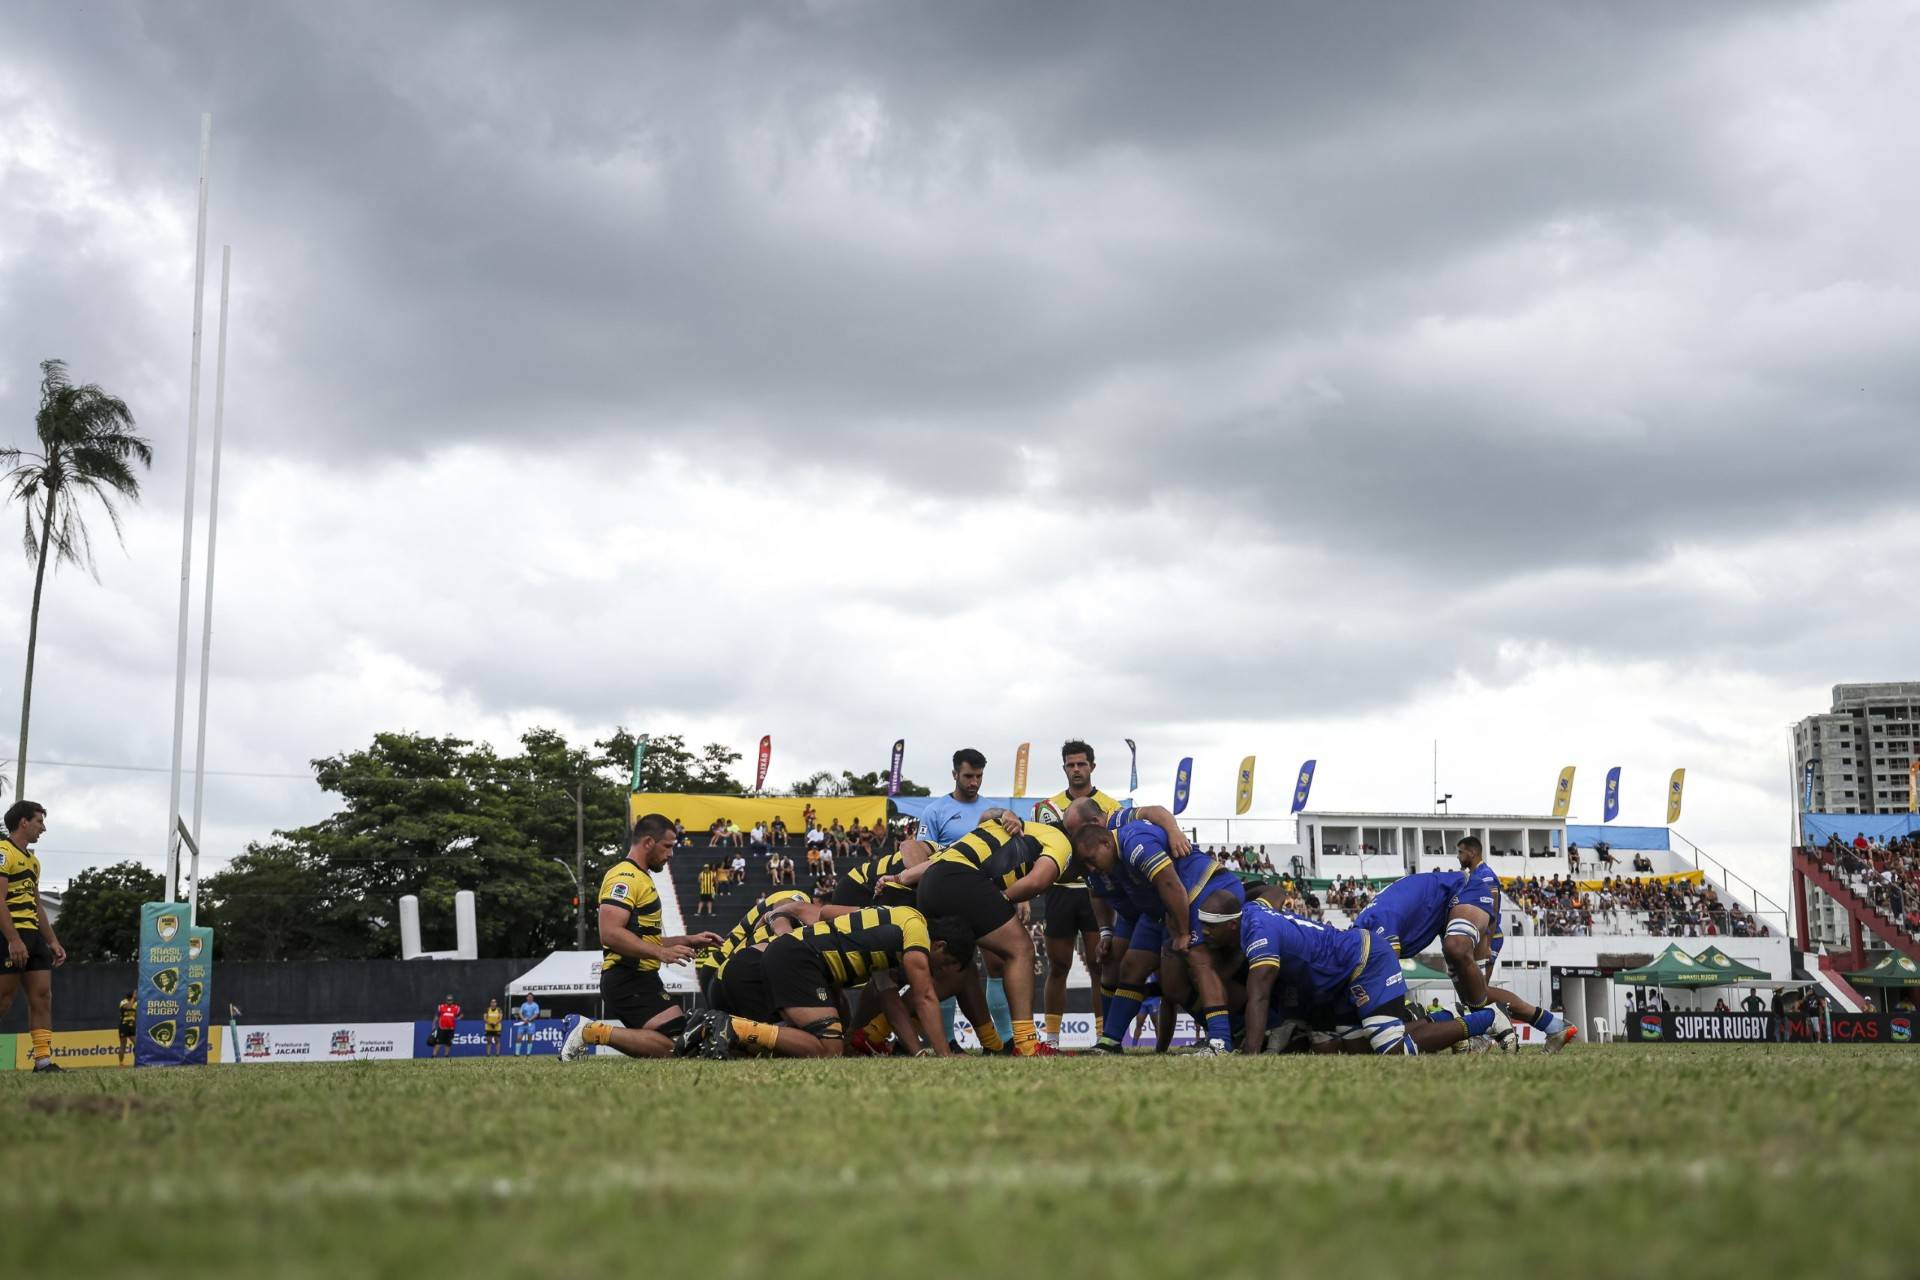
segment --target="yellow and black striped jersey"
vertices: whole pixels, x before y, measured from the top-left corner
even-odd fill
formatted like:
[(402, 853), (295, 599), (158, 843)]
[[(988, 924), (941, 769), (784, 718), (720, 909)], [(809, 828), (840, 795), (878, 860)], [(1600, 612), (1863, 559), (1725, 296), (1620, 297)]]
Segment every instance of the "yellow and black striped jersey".
[(29, 849), (23, 849), (8, 839), (0, 838), (0, 873), (7, 879), (6, 906), (16, 930), (38, 930), (38, 881), (40, 873), (40, 861)]
[(904, 868), (901, 853), (893, 852), (860, 861), (851, 866), (842, 874), (842, 878), (852, 884), (866, 888), (883, 876), (900, 872)]
[[(1068, 808), (1076, 799), (1091, 799), (1098, 804), (1103, 816), (1109, 816), (1125, 807), (1125, 803), (1110, 796), (1096, 788), (1084, 797), (1073, 797), (1065, 790), (1051, 797), (1048, 803), (1063, 816)], [(1075, 876), (1072, 880), (1063, 879), (1056, 881), (1056, 887), (1083, 889), (1087, 887), (1085, 879)]]
[(712, 896), (716, 888), (716, 873), (710, 868), (702, 868), (698, 875), (698, 893), (703, 896)]
[(906, 907), (869, 907), (854, 913), (822, 921), (789, 935), (820, 955), (832, 980), (839, 986), (859, 985), (876, 972), (899, 967), (908, 952), (928, 953), (931, 946), (927, 921), (917, 909)]
[(1060, 828), (1041, 823), (1028, 823), (1019, 837), (1012, 836), (997, 822), (988, 822), (933, 855), (932, 861), (970, 866), (989, 875), (1004, 889), (1010, 887), (1043, 859), (1053, 860), (1063, 875), (1072, 864), (1077, 872), (1078, 864), (1073, 862), (1071, 842)]
[(118, 1003), (119, 1021), (122, 1028), (131, 1028), (137, 1023), (138, 1003), (137, 998), (127, 998)]
[(695, 966), (704, 969), (717, 969), (734, 953), (753, 943), (769, 941), (774, 934), (765, 919), (766, 915), (775, 908), (790, 902), (811, 902), (811, 896), (808, 892), (795, 889), (783, 889), (769, 892), (753, 904), (729, 933), (719, 948), (699, 955)]
[[(658, 944), (662, 933), (662, 913), (660, 900), (650, 873), (628, 858), (622, 858), (607, 871), (601, 884), (598, 900), (600, 907), (613, 906), (627, 911), (626, 928), (646, 940)], [(626, 957), (610, 949), (603, 949), (602, 970), (625, 968), (645, 972), (659, 970), (658, 959)]]

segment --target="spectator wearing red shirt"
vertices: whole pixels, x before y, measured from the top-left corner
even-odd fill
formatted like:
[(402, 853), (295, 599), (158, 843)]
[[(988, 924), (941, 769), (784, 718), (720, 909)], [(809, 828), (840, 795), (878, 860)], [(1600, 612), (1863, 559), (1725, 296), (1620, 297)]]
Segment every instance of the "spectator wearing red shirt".
[(456, 1028), (461, 1008), (454, 1000), (454, 996), (450, 992), (436, 1009), (430, 1056), (435, 1057), (445, 1056), (450, 1057)]

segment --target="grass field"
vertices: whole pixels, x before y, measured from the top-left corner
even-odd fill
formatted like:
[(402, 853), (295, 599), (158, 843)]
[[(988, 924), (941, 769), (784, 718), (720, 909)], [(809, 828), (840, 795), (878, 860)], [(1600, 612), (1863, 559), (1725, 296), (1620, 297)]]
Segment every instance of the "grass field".
[(0, 1221), (10, 1257), (40, 1275), (176, 1276), (195, 1273), (354, 1277), (479, 1275), (1106, 1276), (1269, 1275), (1313, 1269), (1368, 1275), (1532, 1274), (1913, 1276), (1920, 1259), (1912, 1213), (1920, 1190), (1920, 1057), (1897, 1047), (1605, 1047), (1536, 1054), (1389, 1061), (1325, 1058), (657, 1063), (512, 1059), (0, 1076), (0, 1113), (14, 1158)]

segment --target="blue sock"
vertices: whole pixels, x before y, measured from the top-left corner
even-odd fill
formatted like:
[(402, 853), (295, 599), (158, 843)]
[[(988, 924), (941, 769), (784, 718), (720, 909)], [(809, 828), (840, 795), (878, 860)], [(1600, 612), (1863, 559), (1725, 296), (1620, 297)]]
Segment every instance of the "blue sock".
[(950, 997), (941, 1001), (940, 1007), (946, 1043), (953, 1044), (955, 1039), (955, 1022), (957, 1011), (957, 998)]
[(1102, 1037), (1118, 1043), (1123, 1041), (1143, 1002), (1143, 993), (1140, 989), (1121, 986), (1114, 989), (1107, 1002), (1107, 1010)]
[(1231, 1020), (1228, 1012), (1223, 1008), (1207, 1008), (1204, 1013), (1204, 1017), (1207, 1040), (1226, 1045), (1232, 1046)]
[(1468, 1012), (1463, 1019), (1469, 1036), (1485, 1035), (1489, 1032), (1494, 1022), (1495, 1011), (1490, 1007)]
[(1451, 1011), (1441, 1010), (1430, 1012), (1427, 1016), (1429, 1021), (1436, 1022), (1446, 1022), (1455, 1020), (1455, 1016)]
[(989, 977), (985, 985), (986, 1000), (992, 1023), (1004, 1043), (1011, 1044), (1013, 1033), (1010, 1009), (1005, 994), (1003, 980)]

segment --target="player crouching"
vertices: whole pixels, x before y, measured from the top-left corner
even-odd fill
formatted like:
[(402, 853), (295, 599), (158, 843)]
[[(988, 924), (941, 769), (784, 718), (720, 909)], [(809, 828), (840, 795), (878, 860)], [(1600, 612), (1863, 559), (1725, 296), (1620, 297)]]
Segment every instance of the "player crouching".
[[(701, 1015), (675, 1045), (678, 1055), (720, 1059), (742, 1051), (788, 1057), (839, 1057), (845, 1053), (845, 989), (869, 981), (894, 1032), (914, 1055), (951, 1056), (950, 1048), (939, 1035), (939, 999), (959, 991), (974, 961), (974, 937), (962, 921), (946, 917), (929, 919), (911, 907), (876, 907), (825, 920), (741, 951), (729, 958), (714, 986), (715, 1008)], [(934, 1032), (923, 1045), (915, 1020), (921, 1030)], [(908, 990), (906, 1002), (898, 994), (902, 981)]]

